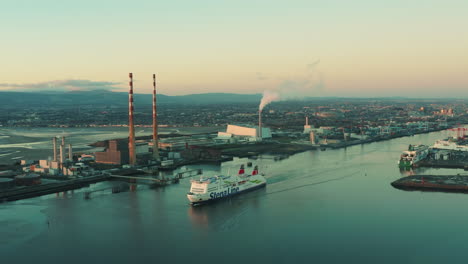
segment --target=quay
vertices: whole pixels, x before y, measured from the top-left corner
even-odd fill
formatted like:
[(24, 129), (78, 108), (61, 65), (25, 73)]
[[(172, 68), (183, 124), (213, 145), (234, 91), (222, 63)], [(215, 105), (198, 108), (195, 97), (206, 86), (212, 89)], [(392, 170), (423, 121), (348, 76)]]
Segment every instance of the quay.
[(128, 180), (133, 183), (136, 183), (136, 181), (145, 181), (150, 182), (151, 185), (156, 186), (163, 186), (167, 185), (171, 183), (178, 183), (181, 179), (193, 177), (193, 176), (202, 174), (202, 170), (200, 169), (188, 170), (181, 172), (178, 173), (172, 177), (164, 178), (159, 178), (143, 176), (135, 176), (117, 175), (111, 174), (107, 175), (111, 178), (122, 179), (124, 179)]
[(417, 167), (423, 167), (442, 168), (446, 168), (463, 169), (468, 170), (468, 162), (464, 160), (426, 160), (428, 159), (420, 161), (417, 165)]
[(13, 201), (23, 199), (31, 198), (44, 195), (56, 193), (64, 192), (81, 188), (86, 187), (93, 183), (104, 181), (110, 179), (110, 177), (106, 175), (100, 175), (98, 176), (93, 176), (79, 179), (71, 180), (66, 180), (61, 182), (44, 184), (33, 186), (16, 188), (0, 192), (0, 203), (2, 202)]
[[(202, 174), (201, 168), (196, 170), (189, 170), (178, 173), (172, 177), (162, 178), (157, 178), (145, 176), (135, 176), (107, 174), (106, 173), (101, 175), (69, 180), (65, 180), (58, 182), (35, 185), (35, 186), (18, 187), (0, 192), (0, 203), (36, 197), (49, 194), (64, 192), (87, 187), (91, 184), (104, 181), (115, 180), (126, 180), (130, 183), (135, 184), (143, 184), (148, 183), (152, 186), (165, 186), (172, 183), (177, 183), (182, 179), (191, 177)], [(86, 198), (88, 199), (91, 193), (97, 190), (84, 193)], [(122, 187), (117, 190), (112, 190), (114, 193), (122, 191)]]

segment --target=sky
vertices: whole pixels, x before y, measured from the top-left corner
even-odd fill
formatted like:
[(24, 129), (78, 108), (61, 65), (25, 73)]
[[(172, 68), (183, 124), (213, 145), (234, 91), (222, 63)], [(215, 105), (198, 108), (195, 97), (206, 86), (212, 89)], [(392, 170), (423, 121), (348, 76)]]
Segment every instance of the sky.
[(262, 0), (185, 0), (160, 1), (156, 0), (83, 0), (77, 1), (59, 0), (19, 0), (11, 1), (1, 0), (0, 17), (1, 38), (0, 89), (21, 90), (64, 90), (108, 89), (123, 91), (127, 89), (129, 71), (134, 73), (135, 93), (150, 93), (152, 88), (152, 74), (157, 73), (159, 93), (175, 95), (214, 92), (237, 93), (261, 93), (267, 90), (278, 90), (309, 96), (338, 96), (361, 97), (389, 96), (434, 97), (468, 97), (468, 1), (463, 0), (340, 0), (270, 1)]

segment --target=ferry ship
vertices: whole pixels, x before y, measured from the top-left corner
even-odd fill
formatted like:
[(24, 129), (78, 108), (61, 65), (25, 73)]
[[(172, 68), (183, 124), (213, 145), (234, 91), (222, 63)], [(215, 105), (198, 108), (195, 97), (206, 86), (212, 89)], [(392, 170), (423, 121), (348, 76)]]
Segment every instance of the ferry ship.
[(407, 168), (415, 166), (417, 163), (427, 157), (429, 150), (428, 146), (424, 145), (409, 145), (409, 148), (401, 154), (398, 164), (400, 168)]
[(192, 180), (191, 185), (190, 192), (188, 192), (187, 197), (192, 205), (196, 205), (226, 198), (245, 192), (261, 188), (266, 186), (266, 179), (264, 178), (264, 174), (258, 174), (258, 166), (255, 166), (251, 174), (246, 174), (245, 172), (244, 165), (241, 165), (237, 175), (227, 176), (220, 175), (208, 178), (203, 176), (198, 180)]

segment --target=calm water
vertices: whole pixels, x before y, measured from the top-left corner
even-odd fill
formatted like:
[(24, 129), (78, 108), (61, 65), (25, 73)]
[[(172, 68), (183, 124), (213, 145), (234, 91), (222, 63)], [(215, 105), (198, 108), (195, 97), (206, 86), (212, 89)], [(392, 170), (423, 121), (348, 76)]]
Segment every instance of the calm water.
[[(336, 150), (305, 152), (277, 162), (267, 157), (254, 161), (266, 173), (269, 184), (265, 189), (239, 196), (230, 200), (194, 208), (188, 205), (185, 195), (189, 188), (189, 180), (161, 189), (151, 189), (141, 184), (135, 192), (112, 194), (105, 192), (94, 194), (91, 200), (83, 200), (82, 190), (63, 196), (52, 195), (0, 205), (0, 256), (9, 263), (28, 263), (40, 261), (44, 263), (140, 263), (144, 262), (203, 263), (293, 263), (297, 261), (312, 263), (422, 263), (465, 262), (468, 255), (468, 234), (465, 230), (468, 222), (468, 195), (460, 194), (407, 192), (395, 189), (389, 184), (403, 175), (396, 166), (400, 152), (411, 143), (432, 144), (435, 140), (446, 136), (445, 131)], [(206, 173), (213, 174), (220, 170), (234, 172), (244, 160), (236, 160), (219, 166), (204, 166)], [(415, 173), (459, 173), (463, 170), (443, 170), (429, 169)], [(101, 183), (91, 188), (99, 188), (109, 183)]]

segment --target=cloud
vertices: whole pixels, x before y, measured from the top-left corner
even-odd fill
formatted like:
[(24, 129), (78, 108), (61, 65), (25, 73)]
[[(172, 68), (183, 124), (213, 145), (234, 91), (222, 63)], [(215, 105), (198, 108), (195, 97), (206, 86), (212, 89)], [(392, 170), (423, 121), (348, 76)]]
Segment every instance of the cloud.
[(6, 88), (7, 90), (24, 91), (82, 91), (103, 90), (112, 91), (121, 90), (122, 88), (115, 85), (119, 85), (121, 83), (115, 82), (96, 81), (86, 80), (71, 79), (69, 80), (59, 80), (47, 82), (29, 83), (22, 84), (14, 83), (0, 83), (0, 88)]

